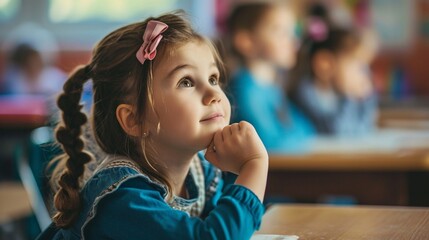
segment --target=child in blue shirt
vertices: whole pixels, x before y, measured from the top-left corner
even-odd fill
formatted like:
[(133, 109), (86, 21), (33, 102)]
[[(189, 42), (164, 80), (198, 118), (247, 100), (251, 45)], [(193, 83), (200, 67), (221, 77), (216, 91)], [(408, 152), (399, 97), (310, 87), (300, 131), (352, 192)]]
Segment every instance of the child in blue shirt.
[(294, 35), (295, 21), (295, 16), (288, 5), (263, 2), (257, 3), (242, 3), (233, 10), (229, 18), (230, 40), (233, 52), (237, 57), (239, 63), (238, 69), (233, 73), (228, 90), (232, 94), (230, 98), (235, 108), (233, 112), (233, 121), (245, 120), (253, 124), (269, 152), (294, 153), (305, 151), (307, 138), (313, 134), (313, 128), (310, 123), (295, 106), (289, 103), (283, 91), (284, 83), (279, 79), (284, 79), (284, 73), (294, 65), (295, 59), (295, 39)]
[[(62, 112), (62, 121), (56, 129), (56, 139), (61, 145), (65, 153), (57, 158), (58, 163), (52, 177), (57, 189), (54, 199), (56, 213), (53, 218), (54, 224), (40, 236), (41, 238), (66, 239), (249, 239), (255, 230), (259, 228), (264, 209), (262, 203), (264, 196), (268, 166), (268, 155), (253, 126), (244, 121), (230, 125), (230, 104), (221, 87), (224, 78), (223, 65), (216, 50), (210, 41), (196, 33), (181, 13), (171, 13), (119, 28), (102, 39), (93, 52), (92, 60), (85, 66), (81, 66), (69, 77), (58, 100), (58, 105)], [(91, 174), (86, 166), (94, 160), (81, 135), (83, 126), (87, 121), (87, 117), (81, 110), (80, 100), (85, 82), (90, 79), (93, 83), (92, 128), (97, 145), (107, 156), (103, 159), (97, 159), (98, 165)], [(222, 171), (234, 173), (238, 176), (233, 184), (226, 184), (222, 179)]]
[(299, 51), (297, 63), (291, 73), (290, 79), (291, 83), (288, 94), (291, 100), (302, 110), (315, 126), (319, 134), (341, 136), (356, 136), (370, 133), (376, 126), (377, 107), (376, 96), (372, 86), (369, 71), (369, 64), (371, 57), (366, 56), (368, 51), (360, 33), (356, 30), (344, 28), (340, 28), (328, 23), (325, 19), (318, 17), (311, 17), (308, 21), (307, 30)]

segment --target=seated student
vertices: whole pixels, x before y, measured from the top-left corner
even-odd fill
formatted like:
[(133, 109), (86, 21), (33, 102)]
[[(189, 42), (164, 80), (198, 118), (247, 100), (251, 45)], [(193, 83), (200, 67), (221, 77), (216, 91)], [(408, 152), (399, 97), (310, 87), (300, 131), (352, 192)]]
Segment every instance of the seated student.
[(10, 53), (9, 60), (3, 79), (3, 93), (10, 94), (20, 94), (41, 95), (50, 96), (54, 95), (60, 91), (67, 76), (60, 70), (51, 66), (46, 66), (41, 54), (37, 49), (30, 44), (22, 43), (14, 47)]
[[(55, 132), (56, 139), (65, 152), (57, 157), (58, 163), (51, 179), (57, 188), (54, 198), (55, 213), (52, 225), (40, 237), (58, 239), (250, 239), (254, 231), (259, 228), (264, 210), (263, 203), (268, 167), (268, 154), (252, 125), (246, 122), (229, 124), (231, 108), (221, 86), (224, 80), (223, 64), (216, 49), (209, 40), (195, 32), (187, 20), (179, 13), (170, 13), (154, 18), (150, 17), (144, 21), (130, 24), (115, 30), (102, 39), (94, 50), (91, 61), (86, 66), (80, 66), (68, 79), (58, 100), (62, 118)], [(106, 155), (104, 159), (97, 159), (98, 166), (93, 172), (87, 165), (94, 162), (93, 153), (87, 150), (88, 142), (82, 140), (82, 129), (88, 118), (82, 111), (81, 99), (84, 83), (92, 79), (93, 87), (93, 108), (91, 112), (92, 128), (96, 143)], [(226, 184), (223, 180), (221, 171), (234, 173), (238, 176), (232, 184)]]
[(308, 29), (298, 53), (297, 64), (291, 72), (288, 94), (292, 102), (299, 106), (313, 123), (320, 134), (343, 136), (354, 136), (369, 133), (375, 128), (375, 124), (377, 109), (377, 103), (369, 73), (369, 63), (371, 59), (369, 52), (365, 52), (364, 42), (357, 31), (330, 26), (321, 18), (311, 18), (308, 24)]
[(230, 80), (229, 90), (231, 101), (235, 107), (233, 114), (233, 121), (246, 120), (253, 124), (268, 150), (272, 152), (300, 152), (306, 150), (306, 138), (312, 135), (313, 130), (309, 121), (292, 105), (288, 103), (283, 91), (283, 83), (279, 80), (284, 78), (285, 71), (292, 67), (295, 61), (295, 39), (294, 34), (295, 18), (289, 6), (279, 4), (261, 2), (237, 5), (231, 14), (228, 21), (230, 32), (232, 49), (239, 60), (239, 66)]

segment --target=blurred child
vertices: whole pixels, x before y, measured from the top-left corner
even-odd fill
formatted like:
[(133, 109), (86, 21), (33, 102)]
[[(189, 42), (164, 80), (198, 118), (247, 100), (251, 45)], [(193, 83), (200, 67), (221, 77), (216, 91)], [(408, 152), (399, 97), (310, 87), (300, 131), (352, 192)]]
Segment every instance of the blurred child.
[(22, 43), (15, 46), (12, 50), (9, 57), (7, 68), (3, 77), (4, 84), (3, 93), (10, 94), (23, 94), (52, 96), (59, 92), (67, 76), (60, 70), (54, 67), (46, 65), (40, 52), (30, 44)]
[(370, 76), (369, 63), (372, 57), (369, 52), (373, 51), (365, 46), (366, 41), (363, 41), (358, 32), (350, 29), (338, 28), (329, 25), (321, 18), (314, 17), (309, 19), (306, 34), (303, 39), (298, 55), (297, 63), (290, 76), (291, 84), (288, 91), (290, 98), (311, 120), (320, 134), (355, 136), (368, 133), (374, 129), (377, 109), (377, 103)]
[[(221, 87), (224, 80), (223, 65), (216, 50), (210, 41), (195, 32), (181, 14), (173, 13), (124, 26), (104, 37), (94, 50), (92, 60), (88, 65), (79, 67), (64, 84), (64, 92), (58, 97), (58, 106), (62, 111), (62, 121), (56, 129), (56, 137), (65, 152), (60, 159), (52, 178), (58, 188), (54, 198), (56, 213), (53, 219), (57, 230), (52, 226), (41, 237), (46, 237), (56, 231), (55, 239), (249, 239), (255, 230), (259, 228), (263, 211), (263, 202), (268, 166), (268, 155), (254, 128), (247, 121), (229, 125), (230, 115), (230, 104)], [(81, 129), (88, 117), (81, 111), (80, 101), (84, 84), (90, 78), (93, 82), (94, 97), (92, 113), (92, 128), (97, 143), (107, 156), (87, 181), (83, 177), (88, 170), (86, 166), (92, 159), (81, 136)], [(237, 178), (234, 184), (224, 184), (220, 170), (235, 173)]]
[(229, 90), (231, 94), (231, 101), (236, 108), (233, 113), (234, 121), (246, 120), (253, 124), (268, 150), (272, 152), (299, 152), (305, 149), (305, 138), (314, 132), (309, 122), (291, 105), (287, 103), (287, 99), (282, 91), (285, 72), (294, 65), (296, 52), (295, 48), (296, 42), (294, 34), (295, 22), (295, 16), (288, 5), (265, 2), (258, 3), (243, 3), (234, 9), (229, 18), (229, 27), (233, 51), (238, 57), (240, 66), (231, 79)]

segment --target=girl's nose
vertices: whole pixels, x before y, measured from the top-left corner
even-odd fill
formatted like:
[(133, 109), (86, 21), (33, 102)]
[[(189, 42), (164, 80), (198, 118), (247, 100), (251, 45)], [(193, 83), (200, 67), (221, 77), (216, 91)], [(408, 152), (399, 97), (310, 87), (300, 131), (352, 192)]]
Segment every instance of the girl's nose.
[(221, 93), (217, 90), (212, 87), (212, 88), (207, 89), (207, 90), (203, 98), (203, 104), (206, 105), (210, 105), (221, 101)]

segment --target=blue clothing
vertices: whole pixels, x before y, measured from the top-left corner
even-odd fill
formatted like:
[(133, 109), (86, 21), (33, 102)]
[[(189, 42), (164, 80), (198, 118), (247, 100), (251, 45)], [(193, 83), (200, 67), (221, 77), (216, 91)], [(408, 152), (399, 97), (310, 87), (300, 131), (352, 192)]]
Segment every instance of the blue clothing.
[(313, 135), (314, 130), (310, 122), (300, 113), (296, 107), (288, 103), (281, 86), (270, 84), (263, 85), (256, 80), (247, 69), (242, 68), (231, 79), (228, 91), (231, 95), (230, 98), (233, 108), (233, 115), (232, 122), (238, 122), (242, 120), (250, 122), (255, 128), (264, 144), (269, 152), (290, 153), (297, 153), (305, 151), (307, 146), (306, 142), (309, 137)]
[[(83, 207), (79, 217), (70, 228), (59, 230), (53, 239), (249, 239), (255, 230), (259, 228), (264, 210), (263, 205), (254, 193), (245, 187), (233, 184), (224, 186), (221, 176), (221, 172), (204, 159), (201, 152), (196, 160), (201, 171), (202, 186), (198, 184), (198, 177), (193, 176), (191, 170), (185, 182), (189, 195), (189, 199), (174, 197), (173, 201), (167, 202), (166, 198), (167, 192), (164, 185), (150, 178), (140, 171), (136, 164), (128, 159), (109, 156), (95, 173), (87, 182), (82, 190)], [(201, 199), (205, 200), (197, 204)]]
[(0, 84), (3, 80), (3, 86), (0, 86), (1, 94), (20, 94), (22, 95), (27, 94), (42, 95), (50, 97), (56, 96), (62, 89), (64, 83), (67, 79), (67, 75), (60, 70), (54, 67), (47, 67), (41, 70), (40, 75), (35, 79), (30, 79), (24, 74), (22, 70), (16, 67), (11, 67), (6, 70), (3, 76), (4, 79), (0, 81)]
[(334, 91), (328, 93), (324, 93), (316, 88), (310, 78), (308, 78), (299, 83), (291, 96), (291, 100), (304, 112), (313, 123), (319, 133), (324, 134), (342, 136), (353, 136), (362, 135), (370, 132), (375, 129), (376, 123), (377, 102), (375, 93), (366, 98), (361, 100), (353, 99), (341, 95)]

